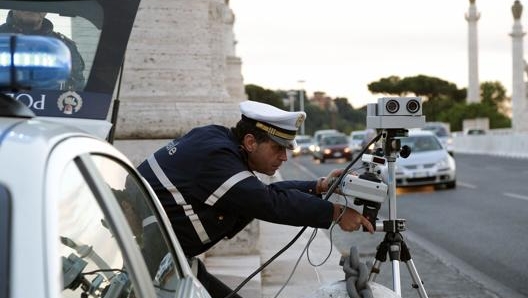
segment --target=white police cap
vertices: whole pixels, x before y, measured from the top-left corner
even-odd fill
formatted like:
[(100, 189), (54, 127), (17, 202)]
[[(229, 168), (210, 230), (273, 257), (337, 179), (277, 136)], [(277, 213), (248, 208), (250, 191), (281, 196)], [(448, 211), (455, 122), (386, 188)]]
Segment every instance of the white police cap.
[(256, 127), (267, 132), (272, 140), (289, 149), (295, 148), (296, 146), (295, 136), (298, 129), (302, 124), (306, 118), (306, 112), (293, 112), (285, 111), (270, 105), (254, 101), (244, 101), (240, 103), (240, 108), (243, 120), (245, 118), (253, 121)]

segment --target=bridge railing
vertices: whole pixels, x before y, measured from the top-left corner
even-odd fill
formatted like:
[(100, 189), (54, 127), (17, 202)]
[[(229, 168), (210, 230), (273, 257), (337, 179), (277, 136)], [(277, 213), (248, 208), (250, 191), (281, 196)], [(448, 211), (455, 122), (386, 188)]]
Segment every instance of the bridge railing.
[(528, 133), (515, 133), (508, 129), (499, 129), (495, 130), (490, 130), (486, 131), (486, 134), (478, 135), (468, 135), (460, 133), (453, 133), (454, 148), (455, 154), (458, 152), (462, 153), (494, 155), (521, 158), (528, 158)]

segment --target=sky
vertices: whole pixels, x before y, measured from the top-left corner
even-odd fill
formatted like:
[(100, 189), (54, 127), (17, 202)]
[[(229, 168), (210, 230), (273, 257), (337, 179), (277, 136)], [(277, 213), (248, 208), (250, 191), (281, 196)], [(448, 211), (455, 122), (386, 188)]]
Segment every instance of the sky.
[[(230, 0), (229, 5), (235, 15), (234, 31), (236, 42), (236, 55), (241, 58), (244, 84), (254, 84), (272, 90), (305, 89), (310, 97), (314, 91), (321, 91), (332, 97), (346, 97), (355, 108), (377, 101), (379, 94), (370, 94), (367, 85), (382, 78), (394, 75), (401, 77), (424, 75), (436, 77), (456, 84), (458, 88), (468, 88), (468, 24), (465, 18), (471, 3), (467, 0), (320, 0)], [(512, 42), (510, 35), (514, 23), (511, 10), (514, 0), (475, 0), (480, 17), (478, 24), (478, 43), (479, 81), (499, 81), (511, 96)], [(524, 31), (528, 30), (527, 18), (523, 14), (521, 21)], [(526, 53), (526, 40), (525, 36), (524, 47)]]

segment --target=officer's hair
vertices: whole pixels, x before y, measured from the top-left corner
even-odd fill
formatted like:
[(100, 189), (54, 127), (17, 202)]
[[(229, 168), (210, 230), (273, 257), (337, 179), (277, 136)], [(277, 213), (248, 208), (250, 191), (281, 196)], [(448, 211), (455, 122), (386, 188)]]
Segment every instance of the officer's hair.
[(242, 143), (244, 136), (248, 134), (252, 134), (255, 138), (258, 143), (262, 143), (271, 140), (268, 134), (264, 131), (256, 127), (254, 122), (247, 121), (243, 119), (241, 119), (232, 130), (236, 137), (239, 142)]

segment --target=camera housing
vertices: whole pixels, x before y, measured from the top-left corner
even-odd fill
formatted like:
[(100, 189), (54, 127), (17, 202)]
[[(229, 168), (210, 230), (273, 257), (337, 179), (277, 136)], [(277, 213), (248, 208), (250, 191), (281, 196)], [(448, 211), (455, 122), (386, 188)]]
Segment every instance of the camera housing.
[(382, 97), (384, 98), (379, 98), (377, 103), (367, 104), (367, 128), (382, 129), (422, 128), (425, 124), (425, 116), (422, 116), (422, 102), (420, 97)]

